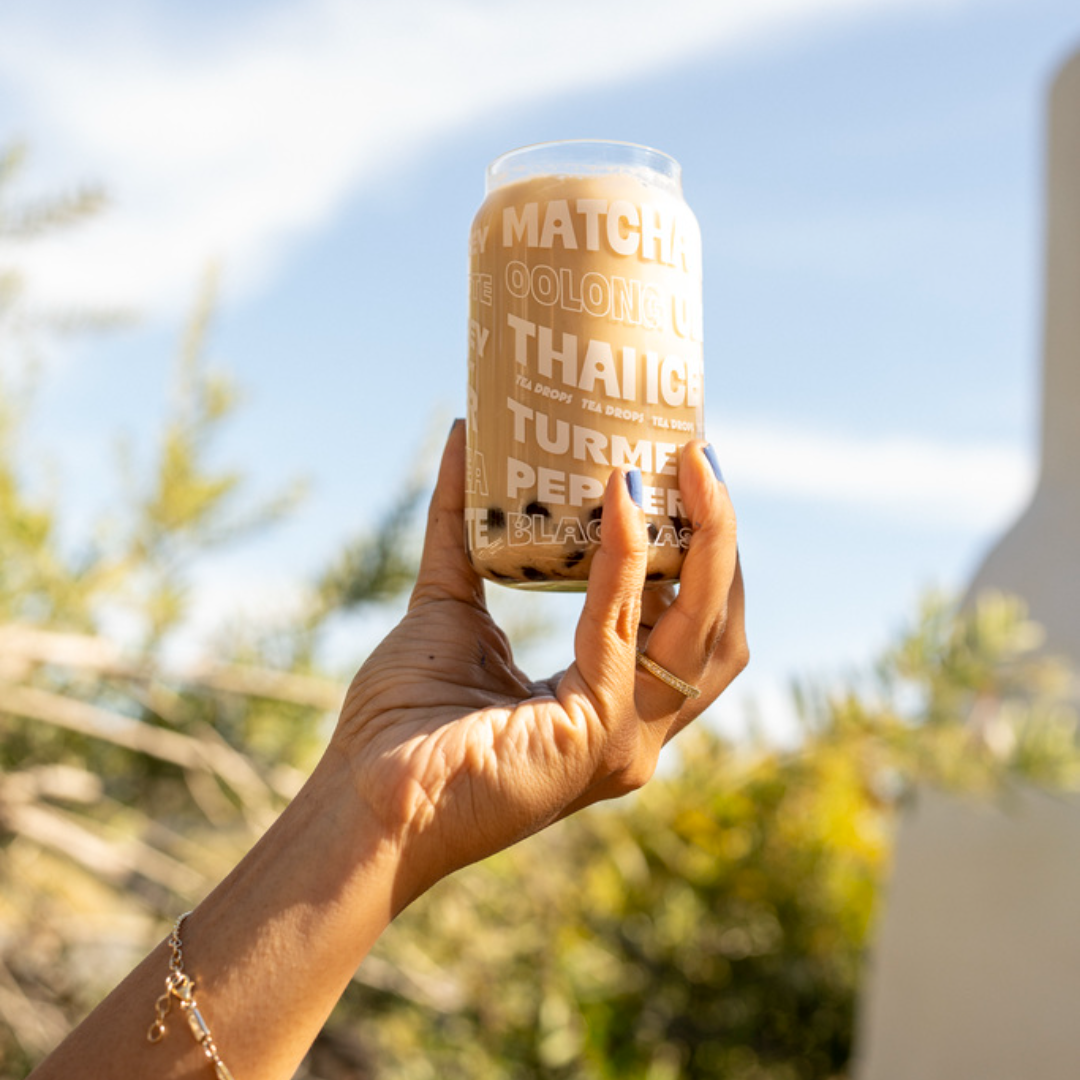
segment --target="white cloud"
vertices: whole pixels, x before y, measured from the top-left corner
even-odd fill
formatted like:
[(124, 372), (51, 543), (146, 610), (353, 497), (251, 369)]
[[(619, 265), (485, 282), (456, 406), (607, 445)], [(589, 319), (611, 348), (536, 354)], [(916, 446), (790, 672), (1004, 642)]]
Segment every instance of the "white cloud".
[(78, 237), (64, 236), (61, 251), (42, 243), (27, 257), (48, 265), (53, 296), (150, 306), (186, 300), (192, 281), (212, 257), (226, 257), (233, 287), (255, 289), (273, 275), (295, 239), (326, 224), (345, 198), (391, 163), (418, 151), (426, 142), (499, 109), (668, 67), (695, 54), (779, 39), (845, 18), (888, 10), (954, 7), (958, 0), (764, 0), (738, 5), (705, 0), (672, 0), (658, 18), (656, 4), (633, 0), (549, 0), (543, 7), (481, 0), (425, 0), (375, 5), (333, 0), (293, 0), (187, 22), (175, 10), (121, 3), (96, 7), (90, 21), (84, 9), (43, 4), (0, 12), (0, 100), (43, 148), (55, 181), (89, 173), (110, 183), (118, 208)]
[(869, 438), (788, 427), (771, 421), (713, 425), (726, 476), (735, 491), (849, 506), (917, 528), (929, 525), (965, 528), (978, 533), (1007, 525), (1031, 495), (1037, 471), (1033, 457), (1014, 445), (989, 443), (962, 443), (900, 435)]

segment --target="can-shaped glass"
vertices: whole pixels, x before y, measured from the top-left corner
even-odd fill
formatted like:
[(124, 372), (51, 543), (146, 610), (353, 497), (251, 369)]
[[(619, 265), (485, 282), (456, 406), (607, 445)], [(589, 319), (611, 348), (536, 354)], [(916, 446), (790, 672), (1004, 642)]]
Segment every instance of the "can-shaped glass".
[(691, 531), (677, 485), (678, 460), (683, 444), (703, 435), (703, 379), (701, 241), (698, 223), (683, 198), (680, 165), (658, 150), (628, 143), (576, 140), (527, 146), (498, 157), (486, 170), (486, 197), (473, 222), (469, 240), (469, 322), (465, 538), (472, 563), (483, 576), (506, 585), (535, 589), (584, 589), (601, 534), (603, 491), (613, 468), (640, 469), (649, 540), (647, 581), (658, 584), (677, 580)]

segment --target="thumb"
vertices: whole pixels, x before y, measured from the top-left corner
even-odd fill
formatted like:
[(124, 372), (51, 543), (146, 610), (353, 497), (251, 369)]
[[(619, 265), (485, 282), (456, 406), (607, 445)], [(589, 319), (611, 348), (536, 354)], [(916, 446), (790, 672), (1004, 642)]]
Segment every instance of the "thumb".
[(429, 507), (425, 537), (418, 577), (410, 601), (410, 608), (435, 600), (452, 599), (484, 607), (484, 589), (482, 581), (471, 565), (465, 547), (464, 502), (465, 470), (465, 422), (459, 418), (454, 423), (444, 449), (436, 485)]

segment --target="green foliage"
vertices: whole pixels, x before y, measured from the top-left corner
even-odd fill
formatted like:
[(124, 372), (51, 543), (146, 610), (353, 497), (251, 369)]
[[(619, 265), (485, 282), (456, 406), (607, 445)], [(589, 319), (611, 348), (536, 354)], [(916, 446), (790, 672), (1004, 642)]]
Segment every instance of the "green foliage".
[(95, 217), (108, 204), (105, 192), (100, 186), (84, 185), (62, 193), (31, 199), (19, 196), (16, 190), (29, 158), (26, 145), (18, 143), (0, 147), (0, 366), (10, 368), (16, 350), (26, 354), (33, 349), (35, 337), (43, 332), (68, 332), (112, 326), (130, 319), (130, 313), (95, 309), (58, 309), (36, 305), (29, 295), (28, 282), (18, 268), (15, 253), (27, 245), (79, 226)]
[[(297, 502), (295, 485), (264, 501), (250, 501), (243, 472), (216, 464), (213, 444), (237, 407), (237, 390), (228, 375), (208, 369), (202, 357), (213, 308), (213, 277), (208, 275), (175, 364), (172, 397), (156, 449), (127, 455), (127, 498), (72, 548), (67, 544), (62, 485), (55, 499), (42, 497), (24, 436), (35, 401), (23, 351), (47, 321), (31, 309), (22, 277), (13, 270), (0, 274), (0, 1060), (4, 1077), (23, 1076), (162, 934), (164, 926), (223, 877), (297, 789), (343, 697), (344, 686), (318, 669), (318, 635), (330, 612), (315, 583), (291, 626), (237, 627), (204, 662), (177, 665), (169, 648), (189, 622), (192, 570), (212, 550), (261, 534)], [(9, 194), (24, 157), (16, 150), (0, 154), (0, 262), (14, 243), (27, 243), (83, 220), (98, 208), (101, 196), (88, 191), (18, 206)], [(353, 601), (393, 595), (405, 578), (403, 560), (389, 575), (376, 568), (352, 592)], [(352, 545), (355, 552), (385, 547), (387, 538), (377, 533)], [(413, 526), (407, 511), (390, 515), (399, 536)], [(108, 631), (123, 625), (122, 639)]]
[(104, 190), (98, 186), (83, 186), (71, 192), (32, 201), (12, 201), (4, 197), (25, 167), (29, 151), (24, 143), (16, 143), (0, 150), (0, 241), (22, 241), (36, 239), (81, 223), (95, 216), (104, 208), (106, 201)]
[(225, 372), (207, 370), (201, 361), (214, 307), (214, 276), (209, 275), (188, 325), (174, 376), (171, 413), (164, 421), (156, 464), (148, 478), (129, 478), (133, 509), (123, 561), (123, 573), (138, 591), (148, 643), (158, 641), (179, 624), (186, 613), (186, 578), (194, 558), (201, 558), (214, 548), (252, 536), (279, 520), (294, 507), (302, 492), (295, 484), (259, 504), (245, 506), (243, 473), (212, 467), (211, 451), (217, 434), (232, 415), (238, 400), (237, 388)]
[[(1017, 601), (990, 595), (967, 613), (930, 597), (915, 624), (867, 677), (830, 691), (797, 687), (806, 732), (795, 749), (726, 744), (703, 722), (681, 735), (661, 774), (635, 798), (592, 810), (451, 879), (405, 912), (360, 971), (299, 1075), (310, 1080), (377, 1075), (400, 1080), (489, 1077), (554, 1080), (826, 1080), (845, 1076), (863, 961), (899, 810), (914, 787), (930, 784), (989, 798), (1017, 783), (1074, 787), (1080, 780), (1072, 679), (1065, 667), (1039, 653), (1040, 635)], [(319, 633), (335, 612), (392, 596), (411, 579), (417, 483), (369, 536), (345, 548), (312, 583), (309, 602), (285, 626), (233, 629), (210, 662), (177, 667), (168, 647), (188, 618), (191, 570), (210, 550), (260, 533), (293, 505), (297, 489), (251, 504), (242, 471), (216, 465), (212, 446), (238, 403), (233, 382), (202, 362), (214, 292), (208, 277), (181, 349), (159, 446), (128, 458), (128, 494), (100, 539), (67, 549), (62, 501), (37, 495), (21, 435), (34, 398), (14, 358), (35, 320), (18, 274), (0, 272), (0, 1058), (4, 1078), (23, 1075), (162, 934), (167, 922), (223, 876), (295, 790), (344, 691), (319, 669)], [(83, 219), (98, 203), (93, 192), (17, 206), (8, 193), (23, 160), (19, 150), (0, 155), (0, 244), (26, 241)], [(119, 611), (125, 615), (123, 641), (107, 635)]]
[(789, 750), (727, 745), (703, 724), (679, 736), (675, 761), (636, 797), (615, 807), (597, 808), (447, 882), (404, 914), (359, 976), (335, 1022), (364, 1040), (378, 1074), (401, 1080), (487, 1076), (557, 1080), (652, 1080), (719, 1077), (752, 1080), (825, 1080), (846, 1075), (864, 958), (889, 860), (897, 815), (911, 789), (927, 783), (987, 798), (1019, 782), (1074, 787), (1080, 779), (1080, 760), (1065, 668), (1037, 651), (1039, 637), (1018, 602), (992, 595), (963, 615), (938, 598), (929, 598), (918, 622), (883, 659), (871, 679), (826, 693), (799, 690), (807, 727), (799, 747)]
[(402, 496), (383, 519), (375, 537), (367, 537), (346, 547), (327, 571), (319, 583), (319, 596), (324, 610), (347, 610), (375, 600), (388, 599), (411, 584), (415, 574), (416, 554), (409, 549), (408, 538), (423, 491), (416, 479), (404, 491)]
[(678, 764), (626, 805), (594, 810), (440, 886), (401, 918), (354, 991), (351, 1006), (372, 1019), (361, 1028), (394, 1078), (497, 1076), (568, 1078), (752, 1077), (791, 1078), (840, 1076), (848, 1056), (860, 960), (888, 842), (879, 816), (848, 763), (832, 755), (742, 754), (702, 727), (685, 735)]

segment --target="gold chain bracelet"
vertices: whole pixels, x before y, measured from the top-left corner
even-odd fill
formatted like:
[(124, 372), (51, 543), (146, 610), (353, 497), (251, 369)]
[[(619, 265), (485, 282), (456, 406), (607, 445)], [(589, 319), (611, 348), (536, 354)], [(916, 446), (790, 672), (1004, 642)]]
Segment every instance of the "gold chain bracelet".
[(182, 946), (180, 934), (184, 921), (192, 912), (186, 912), (178, 917), (167, 941), (171, 949), (168, 974), (165, 980), (165, 991), (155, 1002), (156, 1019), (147, 1032), (148, 1041), (155, 1044), (160, 1042), (166, 1033), (165, 1018), (170, 1011), (173, 998), (176, 998), (196, 1040), (213, 1067), (218, 1080), (234, 1080), (232, 1074), (220, 1057), (208, 1026), (199, 1009), (194, 996), (195, 982), (184, 972)]

